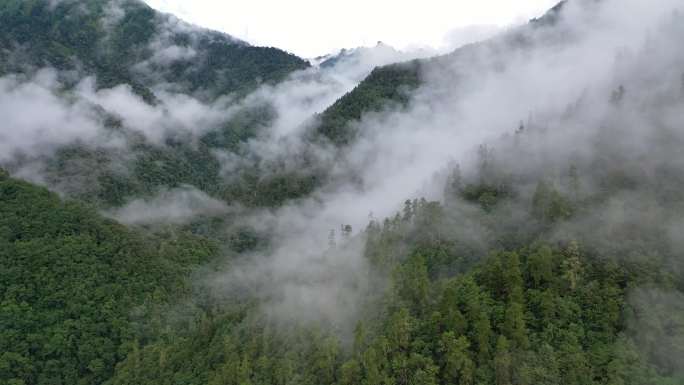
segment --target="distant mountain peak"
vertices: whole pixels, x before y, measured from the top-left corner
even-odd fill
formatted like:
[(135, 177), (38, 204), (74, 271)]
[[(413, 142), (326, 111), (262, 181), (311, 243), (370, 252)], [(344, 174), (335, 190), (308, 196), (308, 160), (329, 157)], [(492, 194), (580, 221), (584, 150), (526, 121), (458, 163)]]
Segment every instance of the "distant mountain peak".
[(343, 48), (336, 54), (332, 54), (319, 57), (313, 60), (314, 63), (317, 63), (320, 68), (331, 68), (341, 63), (357, 60), (362, 60), (363, 56), (382, 55), (391, 55), (398, 56), (402, 53), (389, 45), (379, 40), (374, 46), (362, 46), (354, 48)]

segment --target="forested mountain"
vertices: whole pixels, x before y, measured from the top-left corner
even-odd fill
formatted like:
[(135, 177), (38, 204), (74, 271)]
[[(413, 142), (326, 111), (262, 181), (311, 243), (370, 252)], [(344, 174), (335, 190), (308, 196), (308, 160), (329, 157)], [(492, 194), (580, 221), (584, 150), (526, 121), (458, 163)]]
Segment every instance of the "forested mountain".
[(0, 262), (0, 384), (425, 385), (605, 385), (684, 385), (684, 158), (680, 149), (684, 146), (684, 20), (678, 0), (647, 4), (639, 0), (569, 0), (539, 18), (443, 56), (384, 65), (361, 54), (319, 68), (276, 49), (253, 47), (219, 33), (194, 28), (134, 0), (42, 1), (0, 1), (0, 116)]
[(231, 93), (246, 93), (254, 89), (261, 82), (279, 82), (291, 71), (305, 68), (308, 64), (300, 58), (274, 48), (255, 47), (224, 34), (201, 29), (185, 23), (169, 15), (159, 13), (139, 0), (89, 0), (85, 1), (7, 0), (0, 3), (0, 74), (24, 72), (49, 66), (64, 71), (75, 71), (80, 76), (96, 76), (99, 88), (109, 88), (122, 84), (128, 84), (149, 103), (155, 101), (155, 87), (163, 86), (214, 98)]
[(377, 68), (353, 90), (338, 100), (321, 114), (320, 121), (314, 130), (319, 133), (336, 145), (341, 146), (347, 144), (354, 139), (356, 135), (354, 123), (360, 120), (364, 113), (376, 111), (395, 105), (404, 105), (408, 103), (409, 93), (420, 85), (421, 81), (419, 76), (421, 61), (416, 60), (411, 62), (395, 64)]
[(380, 41), (375, 46), (360, 47), (349, 49), (343, 49), (336, 53), (316, 58), (312, 61), (322, 68), (327, 69), (331, 69), (342, 65), (346, 65), (368, 61), (378, 63), (375, 65), (381, 65), (385, 62), (394, 63), (407, 60), (406, 58), (412, 56), (416, 57), (428, 54), (425, 50), (420, 50), (405, 52), (400, 51)]
[(111, 378), (116, 363), (123, 359), (139, 342), (150, 337), (147, 331), (157, 308), (188, 291), (187, 277), (192, 269), (214, 257), (217, 252), (216, 246), (208, 240), (182, 233), (143, 235), (105, 218), (78, 203), (61, 201), (53, 192), (8, 177), (3, 170), (0, 179), (0, 304), (0, 378), (4, 384), (87, 384), (102, 383)]
[[(448, 54), (379, 67), (353, 90), (338, 100), (321, 114), (320, 123), (314, 131), (338, 146), (348, 144), (358, 136), (356, 124), (364, 114), (376, 112), (388, 108), (406, 106), (410, 93), (426, 81), (425, 76), (431, 72), (442, 71), (446, 68), (452, 67), (452, 63), (458, 63), (462, 66), (469, 65), (487, 67), (497, 61), (504, 61), (517, 50), (531, 49), (537, 43), (530, 37), (537, 29), (554, 30), (565, 4), (564, 0), (542, 16), (532, 20), (526, 25), (515, 28), (507, 33), (482, 42), (465, 45)], [(479, 57), (490, 55), (498, 51), (499, 58), (486, 58), (490, 62), (474, 61)], [(461, 76), (457, 67), (449, 76), (454, 77)], [(333, 57), (334, 62), (346, 56), (340, 54), (340, 58)]]
[[(85, 115), (92, 127), (75, 135), (64, 134), (58, 139), (45, 139), (51, 150), (34, 153), (33, 148), (22, 148), (3, 163), (12, 170), (40, 167), (40, 180), (68, 195), (103, 207), (120, 205), (132, 198), (154, 193), (161, 188), (174, 188), (187, 184), (225, 200), (237, 200), (250, 204), (283, 201), (268, 191), (270, 184), (282, 184), (277, 180), (265, 182), (264, 193), (254, 198), (252, 191), (257, 183), (253, 168), (245, 169), (240, 185), (226, 186), (219, 176), (219, 164), (212, 151), (235, 150), (241, 143), (258, 134), (260, 128), (274, 119), (270, 105), (259, 101), (244, 107), (228, 107), (231, 101), (243, 98), (260, 87), (271, 86), (283, 80), (294, 71), (308, 68), (308, 63), (297, 57), (274, 48), (255, 47), (224, 34), (195, 27), (168, 15), (157, 12), (138, 0), (49, 1), (45, 0), (28, 1), (20, 0), (0, 3), (0, 74), (5, 75), (7, 90), (34, 91), (36, 85), (51, 98), (64, 98), (68, 115)], [(106, 145), (100, 139), (95, 144), (84, 139), (95, 135), (126, 143), (126, 151)], [(126, 112), (132, 107), (142, 114), (134, 118)], [(178, 129), (190, 129), (200, 135), (180, 133)], [(9, 140), (7, 153), (17, 150)], [(181, 103), (193, 111), (182, 109), (174, 115)], [(294, 195), (301, 188), (293, 185)], [(16, 95), (7, 98), (24, 100)]]

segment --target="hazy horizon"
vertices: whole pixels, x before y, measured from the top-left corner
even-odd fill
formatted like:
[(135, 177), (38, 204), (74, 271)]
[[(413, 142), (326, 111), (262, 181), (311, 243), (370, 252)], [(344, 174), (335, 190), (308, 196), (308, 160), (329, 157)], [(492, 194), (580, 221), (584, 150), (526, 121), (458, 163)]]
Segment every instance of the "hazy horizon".
[[(145, 0), (150, 6), (161, 11), (171, 13), (184, 20), (200, 26), (224, 32), (258, 46), (271, 46), (283, 49), (302, 57), (311, 58), (335, 52), (340, 49), (374, 45), (379, 40), (400, 50), (421, 48), (443, 51), (463, 43), (488, 37), (491, 31), (523, 23), (532, 18), (540, 16), (559, 1), (555, 0), (529, 0), (503, 3), (492, 0), (477, 2), (446, 2), (438, 0), (396, 3), (385, 0), (370, 3), (354, 0), (337, 5), (307, 0), (298, 0), (296, 5), (268, 0), (259, 0), (236, 4), (210, 0), (200, 0), (191, 2), (180, 0)], [(391, 9), (391, 17), (385, 17), (387, 9)]]

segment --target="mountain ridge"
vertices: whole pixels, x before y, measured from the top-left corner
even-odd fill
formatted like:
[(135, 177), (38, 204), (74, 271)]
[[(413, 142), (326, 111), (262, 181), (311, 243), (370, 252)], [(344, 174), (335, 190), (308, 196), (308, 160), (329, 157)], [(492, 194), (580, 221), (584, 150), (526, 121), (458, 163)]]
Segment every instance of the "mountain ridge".
[(120, 84), (128, 84), (148, 101), (154, 100), (153, 89), (161, 83), (176, 83), (187, 92), (194, 93), (200, 90), (212, 98), (232, 93), (246, 94), (259, 84), (280, 81), (293, 70), (307, 68), (307, 62), (291, 54), (272, 48), (253, 47), (228, 35), (192, 26), (170, 15), (157, 12), (139, 0), (89, 0), (85, 2), (69, 0), (54, 2), (46, 0), (9, 0), (0, 5), (0, 53), (0, 73), (23, 71), (29, 65), (39, 68), (50, 66), (62, 70), (82, 70), (97, 77), (99, 88), (111, 88)]
[[(684, 83), (683, 16), (638, 0), (613, 0), (594, 26), (582, 22), (598, 7), (568, 18), (563, 4), (521, 27), (441, 56), (372, 68), (373, 61), (343, 75), (344, 60), (327, 69), (289, 70), (302, 64), (279, 53), (272, 80), (261, 82), (254, 75), (269, 70), (270, 50), (242, 51), (220, 36), (214, 37), (126, 1), (1, 2), (1, 30), (16, 34), (41, 30), (23, 40), (40, 44), (0, 51), (0, 67), (25, 64), (17, 74), (0, 77), (0, 112), (7, 120), (0, 133), (0, 384), (19, 385), (684, 385), (684, 193)], [(236, 65), (204, 56), (214, 74), (201, 78), (183, 66), (200, 59), (202, 47), (241, 54)], [(111, 8), (112, 24), (80, 13), (79, 7), (103, 7), (109, 4), (130, 5)], [(131, 43), (125, 58), (96, 50), (105, 35), (108, 49)], [(329, 104), (356, 83), (358, 74), (370, 74), (352, 90)], [(258, 71), (243, 71), (253, 60), (264, 65)], [(107, 24), (120, 33), (96, 35)], [(46, 62), (57, 69), (38, 69)]]

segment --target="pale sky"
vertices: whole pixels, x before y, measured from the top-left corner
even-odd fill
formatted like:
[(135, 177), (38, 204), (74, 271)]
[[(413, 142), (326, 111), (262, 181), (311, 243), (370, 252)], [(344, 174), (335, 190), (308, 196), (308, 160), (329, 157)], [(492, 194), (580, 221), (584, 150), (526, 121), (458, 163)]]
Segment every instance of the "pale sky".
[(341, 48), (374, 45), (378, 40), (400, 49), (411, 47), (430, 47), (438, 49), (448, 44), (447, 36), (457, 34), (462, 30), (471, 31), (473, 25), (498, 26), (503, 27), (519, 23), (540, 15), (560, 0), (428, 0), (412, 1), (390, 0), (288, 0), (144, 0), (153, 7), (171, 13), (188, 22), (227, 33), (256, 45), (274, 46), (307, 58), (334, 52)]

